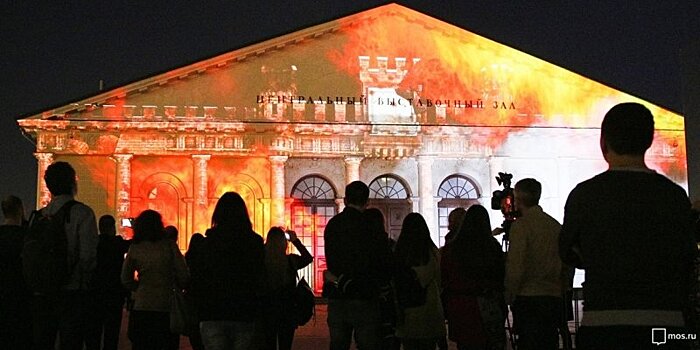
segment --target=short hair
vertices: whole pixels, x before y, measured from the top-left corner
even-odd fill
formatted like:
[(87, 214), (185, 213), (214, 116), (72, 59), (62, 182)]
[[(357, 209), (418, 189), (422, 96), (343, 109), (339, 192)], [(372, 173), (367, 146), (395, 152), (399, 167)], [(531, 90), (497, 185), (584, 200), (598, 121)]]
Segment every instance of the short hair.
[(368, 200), (369, 196), (369, 189), (367, 185), (361, 181), (354, 181), (346, 186), (345, 191), (345, 199), (348, 204), (357, 205), (361, 206), (366, 204)]
[(1, 204), (3, 216), (6, 218), (11, 217), (16, 217), (24, 214), (24, 209), (23, 204), (20, 198), (13, 195), (9, 195), (3, 199)]
[(132, 239), (135, 244), (144, 241), (158, 241), (164, 238), (164, 228), (161, 214), (156, 211), (148, 209), (150, 210), (145, 210), (138, 215), (134, 221), (133, 226), (133, 230), (134, 234)]
[(173, 225), (169, 225), (164, 228), (164, 230), (166, 238), (170, 239), (177, 242), (179, 233), (178, 229), (174, 226)]
[(60, 162), (55, 162), (48, 166), (44, 175), (44, 179), (50, 192), (53, 196), (64, 195), (68, 194), (72, 195), (76, 184), (76, 173), (72, 166), (68, 162), (58, 161)]
[(116, 222), (115, 218), (111, 215), (104, 215), (99, 218), (99, 220), (98, 225), (100, 234), (104, 234), (108, 233), (110, 234), (115, 233), (115, 226)]
[(613, 107), (606, 113), (601, 126), (601, 136), (607, 146), (617, 154), (626, 155), (643, 155), (653, 142), (654, 132), (654, 121), (652, 113), (644, 106), (638, 103), (622, 103)]
[(537, 205), (541, 196), (542, 187), (540, 182), (532, 178), (528, 178), (518, 181), (515, 185), (514, 191), (518, 192), (517, 196), (525, 205), (529, 207)]

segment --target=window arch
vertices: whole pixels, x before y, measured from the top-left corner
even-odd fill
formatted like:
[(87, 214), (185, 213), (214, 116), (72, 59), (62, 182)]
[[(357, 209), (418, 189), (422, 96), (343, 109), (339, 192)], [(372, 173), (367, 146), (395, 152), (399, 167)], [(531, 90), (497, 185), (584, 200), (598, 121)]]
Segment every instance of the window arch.
[(468, 178), (462, 175), (451, 175), (442, 182), (438, 190), (438, 197), (454, 199), (476, 199), (480, 197), (480, 195), (475, 183)]
[(478, 200), (481, 195), (477, 184), (472, 180), (466, 176), (458, 174), (453, 174), (444, 179), (438, 189), (438, 196), (442, 198), (437, 204), (438, 208), (438, 219), (439, 233), (438, 244), (442, 247), (445, 243), (445, 236), (449, 233), (448, 220), (449, 214), (455, 209), (460, 207), (466, 209), (474, 204), (479, 204)]
[(397, 176), (386, 174), (376, 178), (370, 183), (369, 188), (370, 192), (369, 197), (371, 199), (407, 199), (409, 196), (408, 188)]
[(302, 178), (293, 186), (291, 197), (304, 200), (335, 200), (336, 196), (336, 192), (333, 186), (325, 179), (317, 175), (309, 175)]

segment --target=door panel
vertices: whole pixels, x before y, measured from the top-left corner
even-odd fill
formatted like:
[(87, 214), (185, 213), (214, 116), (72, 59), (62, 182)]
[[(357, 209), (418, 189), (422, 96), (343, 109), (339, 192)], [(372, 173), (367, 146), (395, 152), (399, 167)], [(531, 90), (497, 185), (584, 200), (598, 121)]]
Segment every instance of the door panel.
[(313, 288), (315, 293), (320, 294), (322, 290), (323, 284), (322, 273), (326, 268), (325, 249), (325, 245), (323, 236), (327, 222), (336, 214), (336, 209), (334, 205), (311, 204), (313, 205), (300, 204), (292, 206), (292, 227), (305, 246), (314, 257), (314, 263), (299, 271), (299, 276), (305, 278)]
[(368, 207), (380, 209), (385, 219), (385, 227), (387, 232), (392, 240), (397, 240), (400, 233), (403, 220), (411, 211), (412, 207), (410, 202), (407, 200), (401, 200), (383, 199), (379, 200), (375, 199), (369, 199)]

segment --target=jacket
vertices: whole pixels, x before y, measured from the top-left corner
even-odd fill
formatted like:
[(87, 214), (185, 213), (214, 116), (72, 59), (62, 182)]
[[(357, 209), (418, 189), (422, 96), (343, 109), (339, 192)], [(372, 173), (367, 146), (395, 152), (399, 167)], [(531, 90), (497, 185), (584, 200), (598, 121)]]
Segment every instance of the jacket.
[(240, 321), (253, 322), (259, 313), (259, 306), (264, 274), (264, 252), (263, 239), (255, 232), (241, 232), (219, 227), (208, 229), (204, 242), (194, 253), (191, 259), (192, 282), (190, 292), (196, 303), (201, 321)]
[[(121, 271), (121, 282), (128, 290), (133, 291), (134, 303), (134, 310), (166, 312), (170, 312), (170, 300), (174, 286), (184, 288), (189, 281), (190, 276), (183, 257), (175, 243), (167, 239), (162, 239), (158, 241), (143, 241), (131, 245), (128, 252)], [(134, 276), (136, 271), (139, 277)]]

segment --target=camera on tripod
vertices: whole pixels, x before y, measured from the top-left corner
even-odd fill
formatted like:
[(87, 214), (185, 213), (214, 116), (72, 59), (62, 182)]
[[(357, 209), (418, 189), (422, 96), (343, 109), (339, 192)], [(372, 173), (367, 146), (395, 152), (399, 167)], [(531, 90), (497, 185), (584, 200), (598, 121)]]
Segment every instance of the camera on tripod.
[(504, 240), (508, 240), (508, 237), (511, 225), (519, 215), (515, 207), (514, 198), (514, 191), (510, 184), (514, 175), (500, 171), (496, 177), (498, 184), (503, 186), (503, 189), (494, 191), (491, 202), (491, 208), (494, 210), (500, 210), (504, 216), (504, 220), (502, 227), (505, 233)]

